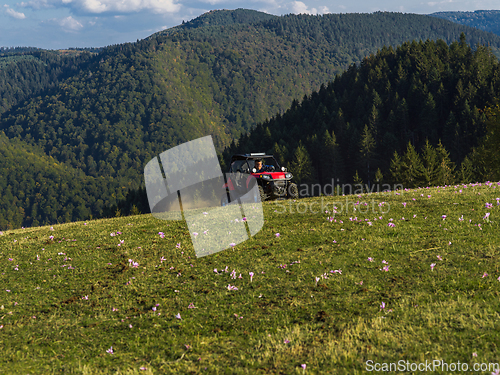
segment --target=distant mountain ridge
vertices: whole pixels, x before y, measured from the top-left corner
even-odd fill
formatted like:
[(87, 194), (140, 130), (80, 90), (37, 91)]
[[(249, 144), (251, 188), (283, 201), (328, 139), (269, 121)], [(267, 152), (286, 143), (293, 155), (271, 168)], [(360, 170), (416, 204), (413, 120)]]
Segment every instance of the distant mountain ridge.
[(453, 11), (441, 12), (436, 12), (429, 15), (432, 16), (448, 20), (460, 24), (472, 27), (499, 35), (500, 35), (500, 10), (478, 10), (471, 12), (457, 12)]
[[(35, 73), (45, 66), (40, 63), (11, 63), (5, 68), (0, 68), (0, 91), (11, 93), (22, 88), (23, 95), (4, 102), (4, 112), (0, 114), (0, 130), (19, 147), (34, 147), (49, 158), (73, 170), (81, 186), (98, 181), (102, 190), (89, 189), (85, 199), (72, 202), (68, 201), (55, 209), (57, 214), (47, 215), (57, 198), (57, 190), (46, 190), (27, 197), (20, 187), (13, 189), (17, 177), (0, 164), (0, 176), (10, 176), (8, 181), (0, 186), (0, 216), (17, 218), (8, 225), (24, 226), (69, 220), (73, 221), (99, 215), (104, 202), (108, 205), (121, 198), (126, 190), (138, 188), (143, 182), (142, 173), (145, 163), (166, 149), (201, 136), (212, 135), (219, 152), (236, 139), (278, 113), (283, 113), (301, 98), (310, 94), (334, 79), (337, 75), (385, 46), (397, 46), (409, 40), (443, 39), (448, 45), (459, 39), (461, 33), (466, 32), (468, 44), (488, 44), (496, 55), (500, 50), (500, 37), (478, 30), (433, 17), (409, 14), (379, 12), (372, 14), (291, 15), (278, 17), (255, 11), (237, 10), (211, 12), (178, 27), (157, 33), (141, 41), (108, 47), (95, 54), (84, 52), (69, 59), (61, 58), (65, 65), (57, 66), (57, 58), (51, 59), (53, 65), (37, 79)], [(48, 177), (20, 164), (19, 171), (31, 185), (42, 184)], [(18, 215), (11, 215), (13, 207), (7, 204), (4, 193), (8, 188), (24, 212), (21, 222)]]

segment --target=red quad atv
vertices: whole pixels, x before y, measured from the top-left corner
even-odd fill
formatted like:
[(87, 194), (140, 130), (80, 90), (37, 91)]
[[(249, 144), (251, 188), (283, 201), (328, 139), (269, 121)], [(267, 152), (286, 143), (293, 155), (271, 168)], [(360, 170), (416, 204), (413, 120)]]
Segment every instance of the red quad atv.
[[(297, 185), (291, 181), (293, 176), (289, 171), (288, 173), (285, 167), (280, 167), (273, 155), (267, 155), (264, 153), (253, 153), (249, 154), (238, 154), (232, 156), (228, 176), (227, 182), (223, 187), (226, 191), (221, 200), (221, 205), (224, 206), (230, 203), (230, 196), (229, 191), (237, 191), (239, 186), (248, 192), (252, 178), (256, 179), (260, 195), (261, 201), (273, 199), (298, 198), (299, 194)], [(258, 159), (262, 161), (263, 171), (257, 172), (255, 164)]]

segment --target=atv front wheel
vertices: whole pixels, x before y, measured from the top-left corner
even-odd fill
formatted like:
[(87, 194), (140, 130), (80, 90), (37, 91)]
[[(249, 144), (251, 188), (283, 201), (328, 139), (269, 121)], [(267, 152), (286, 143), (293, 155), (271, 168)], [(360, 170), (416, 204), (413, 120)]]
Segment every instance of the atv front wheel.
[(229, 205), (230, 202), (229, 193), (227, 190), (223, 196), (222, 195), (221, 202), (221, 206), (224, 206), (222, 207)]
[(288, 197), (291, 199), (297, 199), (299, 196), (298, 188), (296, 184), (294, 183), (290, 183), (288, 187)]
[(267, 196), (264, 191), (263, 187), (259, 185), (258, 187), (261, 200), (261, 202), (264, 202), (267, 198)]

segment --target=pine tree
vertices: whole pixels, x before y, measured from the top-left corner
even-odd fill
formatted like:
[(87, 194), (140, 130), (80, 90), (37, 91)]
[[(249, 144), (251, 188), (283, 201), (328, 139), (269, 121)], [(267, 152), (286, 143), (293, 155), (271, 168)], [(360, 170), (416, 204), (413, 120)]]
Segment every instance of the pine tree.
[[(369, 116), (369, 121), (368, 123), (370, 131), (375, 138), (376, 138), (377, 132), (379, 126), (379, 122), (380, 114), (375, 104), (373, 104)], [(377, 98), (380, 100), (380, 97)]]
[(500, 165), (500, 154), (498, 150), (500, 143), (500, 105), (495, 105), (497, 106), (487, 108), (485, 111), (486, 117), (486, 134), (481, 141), (479, 147), (475, 150), (474, 159), (474, 163), (480, 172), (482, 179), (492, 180), (496, 180), (500, 179), (500, 170), (498, 166)]
[(331, 183), (332, 180), (339, 179), (343, 177), (341, 157), (338, 144), (336, 140), (335, 132), (330, 133), (326, 129), (322, 141), (321, 150), (322, 158), (319, 164), (318, 164), (322, 171), (321, 172), (322, 179), (320, 182), (323, 184)]
[(347, 132), (348, 127), (346, 122), (342, 108), (339, 108), (338, 113), (334, 116), (333, 120), (334, 130), (339, 137), (341, 138), (345, 136)]
[(364, 189), (363, 188), (363, 181), (359, 175), (357, 169), (356, 172), (354, 176), (353, 177), (353, 181), (354, 187), (353, 192), (358, 193), (362, 193)]
[(370, 189), (370, 181), (371, 177), (370, 172), (370, 165), (373, 161), (374, 157), (374, 151), (376, 146), (376, 142), (367, 124), (364, 129), (361, 135), (360, 148), (361, 158), (360, 162), (366, 170), (366, 176), (368, 183)]
[(278, 162), (280, 166), (285, 166), (286, 156), (286, 147), (284, 146), (281, 147), (276, 141), (272, 149), (272, 153)]
[(452, 184), (455, 179), (454, 171), (455, 173), (455, 164), (451, 160), (448, 152), (442, 144), (440, 140), (439, 142), (436, 151), (439, 163), (437, 178), (437, 183), (442, 186)]
[(446, 122), (444, 126), (443, 133), (443, 142), (449, 150), (451, 156), (455, 161), (461, 157), (462, 151), (460, 135), (460, 126), (453, 112), (454, 111), (450, 111)]
[(432, 94), (429, 91), (426, 95), (424, 102), (421, 109), (419, 121), (420, 125), (420, 130), (425, 137), (430, 137), (432, 141), (436, 142), (437, 135), (438, 119), (436, 109), (436, 104)]
[(373, 189), (370, 190), (378, 192), (381, 191), (381, 187), (384, 178), (382, 172), (380, 168), (377, 168), (377, 170), (374, 177), (374, 184), (375, 188)]
[(413, 146), (410, 141), (408, 144), (407, 150), (402, 160), (402, 172), (403, 182), (407, 187), (412, 188), (419, 186), (422, 181), (422, 174), (423, 166), (420, 157)]
[(311, 161), (311, 165), (315, 165), (320, 166), (316, 170), (316, 176), (320, 182), (322, 181), (323, 175), (323, 170), (321, 167), (324, 156), (322, 152), (322, 141), (318, 135), (319, 134), (314, 134), (310, 137), (308, 136), (306, 140), (308, 150)]
[(471, 160), (467, 155), (462, 162), (460, 166), (459, 174), (458, 178), (460, 182), (465, 184), (473, 182), (474, 178), (474, 168), (473, 164)]
[(394, 151), (394, 153), (390, 163), (390, 171), (392, 178), (394, 184), (399, 183), (401, 183), (403, 178), (402, 173), (403, 165), (402, 167), (402, 162), (401, 158), (397, 152), (398, 151)]
[(261, 140), (261, 147), (263, 148), (264, 152), (272, 147), (272, 135), (270, 131), (269, 127), (266, 126), (264, 129)]
[(139, 215), (140, 213), (140, 212), (136, 205), (134, 204), (133, 204), (130, 211), (130, 215)]
[(397, 128), (399, 132), (399, 136), (400, 140), (407, 139), (407, 134), (409, 131), (409, 121), (410, 123), (409, 114), (409, 110), (406, 98), (403, 97), (397, 106), (395, 116), (396, 120)]
[(423, 183), (427, 186), (431, 186), (437, 184), (437, 179), (439, 164), (437, 157), (437, 153), (433, 146), (429, 143), (428, 138), (422, 151), (422, 159), (423, 167), (422, 171)]
[(304, 146), (300, 140), (299, 144), (294, 153), (294, 156), (290, 166), (290, 170), (293, 174), (298, 184), (303, 183), (310, 183), (313, 179), (314, 173), (311, 160), (309, 154)]

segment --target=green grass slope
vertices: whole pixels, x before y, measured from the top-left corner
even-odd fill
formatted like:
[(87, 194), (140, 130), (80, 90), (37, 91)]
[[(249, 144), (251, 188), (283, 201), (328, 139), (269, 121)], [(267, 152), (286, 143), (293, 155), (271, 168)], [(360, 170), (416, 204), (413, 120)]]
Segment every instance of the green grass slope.
[[(456, 366), (458, 361), (477, 373), (490, 373), (494, 370), (489, 363), (498, 363), (499, 334), (500, 253), (500, 182), (346, 196), (264, 203), (265, 226), (254, 238), (226, 251), (196, 259), (185, 222), (161, 222), (147, 215), (0, 232), (0, 372), (11, 374), (40, 374), (64, 372), (80, 374), (191, 373), (272, 374), (359, 374), (382, 363), (416, 364), (437, 361)], [(449, 368), (437, 367), (432, 373), (450, 373)]]

